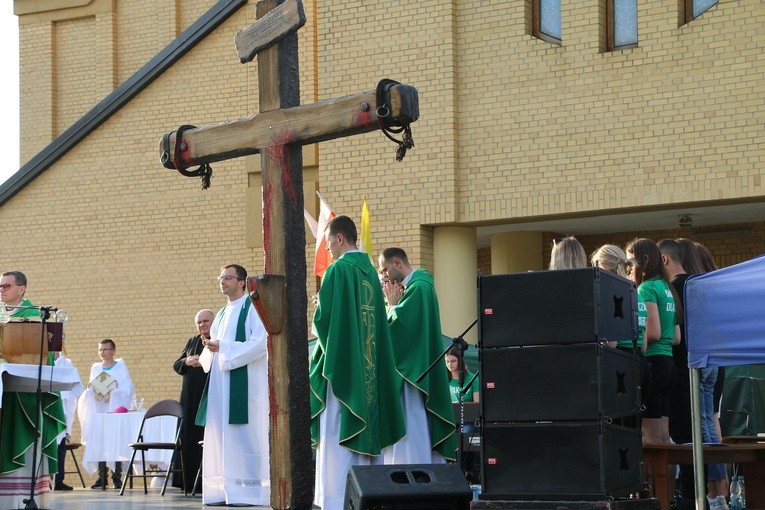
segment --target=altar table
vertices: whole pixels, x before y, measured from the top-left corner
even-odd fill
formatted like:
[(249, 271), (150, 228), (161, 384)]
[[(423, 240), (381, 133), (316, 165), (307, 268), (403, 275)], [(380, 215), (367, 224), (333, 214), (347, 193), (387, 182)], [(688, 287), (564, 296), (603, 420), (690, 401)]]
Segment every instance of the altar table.
[[(92, 419), (90, 437), (83, 439), (85, 446), (82, 462), (85, 469), (91, 474), (97, 471), (99, 461), (106, 461), (108, 467), (113, 470), (116, 462), (123, 462), (123, 469), (127, 468), (127, 462), (131, 459), (132, 449), (127, 445), (136, 442), (141, 422), (145, 413), (132, 411), (125, 413), (103, 413), (94, 415)], [(149, 419), (146, 423), (143, 433), (144, 441), (175, 442), (177, 418), (172, 416), (162, 416)], [(161, 466), (169, 464), (173, 452), (169, 450), (151, 450), (146, 453), (146, 463)], [(142, 470), (140, 452), (136, 457), (135, 469)]]

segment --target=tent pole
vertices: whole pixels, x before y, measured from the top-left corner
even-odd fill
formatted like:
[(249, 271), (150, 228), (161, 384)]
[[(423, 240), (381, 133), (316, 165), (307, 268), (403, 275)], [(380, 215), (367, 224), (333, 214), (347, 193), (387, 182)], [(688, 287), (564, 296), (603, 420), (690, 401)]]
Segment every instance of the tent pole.
[(692, 442), (693, 460), (696, 506), (696, 510), (704, 510), (706, 507), (705, 502), (706, 494), (703, 453), (703, 439), (701, 431), (700, 387), (700, 369), (696, 368), (689, 369), (690, 379), (690, 395), (692, 426)]

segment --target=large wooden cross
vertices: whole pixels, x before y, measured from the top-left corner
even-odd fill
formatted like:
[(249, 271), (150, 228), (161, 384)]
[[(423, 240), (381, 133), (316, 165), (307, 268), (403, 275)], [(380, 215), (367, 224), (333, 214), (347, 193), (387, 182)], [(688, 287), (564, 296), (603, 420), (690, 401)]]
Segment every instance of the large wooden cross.
[[(310, 444), (310, 417), (307, 342), (306, 246), (303, 207), (302, 145), (363, 133), (392, 126), (399, 130), (419, 117), (417, 90), (412, 87), (385, 80), (374, 91), (300, 106), (297, 40), (297, 30), (306, 22), (301, 0), (260, 0), (256, 7), (257, 22), (237, 34), (236, 45), (242, 63), (258, 57), (260, 113), (253, 117), (196, 128), (188, 126), (165, 135), (161, 142), (161, 160), (165, 167), (178, 170), (185, 175), (200, 175), (210, 170), (187, 172), (188, 167), (261, 152), (263, 211), (264, 275), (248, 278), (249, 294), (268, 330), (271, 476), (271, 507), (279, 509), (310, 509), (312, 505), (314, 472)], [(410, 143), (399, 150), (399, 160)]]

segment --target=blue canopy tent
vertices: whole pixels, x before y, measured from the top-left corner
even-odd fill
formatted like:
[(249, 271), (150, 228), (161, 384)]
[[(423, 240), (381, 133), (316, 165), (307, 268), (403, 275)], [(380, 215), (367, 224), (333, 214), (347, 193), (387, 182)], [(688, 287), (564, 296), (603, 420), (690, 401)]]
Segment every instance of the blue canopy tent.
[(684, 293), (685, 315), (685, 338), (688, 349), (688, 363), (691, 380), (691, 402), (693, 426), (694, 468), (696, 483), (697, 508), (704, 508), (702, 441), (700, 429), (699, 370), (708, 366), (724, 366), (765, 363), (765, 330), (761, 313), (765, 310), (765, 255), (745, 262), (715, 271), (690, 277), (685, 285)]
[(685, 288), (686, 326), (686, 340), (688, 348), (688, 368), (704, 368), (708, 366), (723, 366), (765, 363), (765, 330), (762, 314), (765, 309), (765, 256), (761, 256), (742, 263), (712, 272), (693, 276), (687, 282)]

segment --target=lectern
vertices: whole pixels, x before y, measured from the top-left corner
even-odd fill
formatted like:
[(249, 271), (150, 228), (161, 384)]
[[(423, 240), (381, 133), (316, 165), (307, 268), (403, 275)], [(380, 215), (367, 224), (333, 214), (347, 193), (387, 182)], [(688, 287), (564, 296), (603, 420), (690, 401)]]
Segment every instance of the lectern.
[[(7, 363), (20, 364), (30, 364), (35, 365), (39, 363), (40, 357), (40, 344), (41, 326), (45, 327), (45, 332), (46, 336), (51, 333), (48, 322), (42, 326), (40, 322), (9, 322), (6, 324), (0, 324), (0, 360), (4, 358)], [(48, 342), (44, 342), (42, 346), (43, 352), (43, 359), (46, 360), (48, 353)]]
[[(0, 497), (0, 508), (20, 508), (27, 502), (29, 508), (38, 508), (34, 499), (48, 493), (40, 486), (35, 488), (31, 498), (33, 468), (41, 461), (44, 465), (51, 459), (55, 460), (57, 451), (56, 435), (62, 430), (65, 419), (58, 395), (47, 393), (53, 391), (83, 389), (76, 369), (43, 365), (48, 359), (48, 340), (54, 332), (42, 322), (10, 322), (0, 325), (0, 389), (0, 412), (0, 423), (22, 415), (32, 418), (20, 421), (25, 426), (12, 429), (2, 428), (3, 469), (0, 475), (0, 485), (7, 476), (18, 486), (18, 477), (29, 477), (29, 490), (7, 491)], [(44, 482), (49, 481), (46, 467), (34, 479)], [(38, 403), (34, 394), (39, 390), (45, 391), (41, 395), (43, 402)], [(40, 435), (40, 450), (36, 449)], [(39, 452), (37, 457), (32, 452)], [(6, 433), (13, 437), (5, 437)]]

